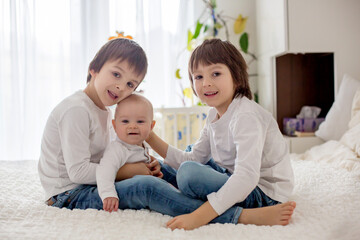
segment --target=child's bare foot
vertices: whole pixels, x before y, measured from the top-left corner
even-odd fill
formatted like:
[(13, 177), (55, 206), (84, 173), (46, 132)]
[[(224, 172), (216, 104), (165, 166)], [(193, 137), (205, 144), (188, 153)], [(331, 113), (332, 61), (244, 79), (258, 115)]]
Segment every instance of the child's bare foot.
[(287, 225), (289, 222), (296, 206), (296, 202), (290, 201), (285, 203), (267, 207), (248, 209), (243, 209), (243, 210), (239, 218), (238, 223), (248, 224), (263, 225)]

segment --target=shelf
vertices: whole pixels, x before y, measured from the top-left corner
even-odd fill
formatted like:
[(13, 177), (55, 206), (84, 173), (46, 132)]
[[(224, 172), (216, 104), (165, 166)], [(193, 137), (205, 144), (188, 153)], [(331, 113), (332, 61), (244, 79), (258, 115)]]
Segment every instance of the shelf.
[(289, 152), (292, 153), (303, 153), (314, 146), (324, 143), (324, 141), (318, 137), (317, 136), (303, 137), (295, 137), (285, 136), (284, 134), (284, 137), (287, 142), (289, 148)]

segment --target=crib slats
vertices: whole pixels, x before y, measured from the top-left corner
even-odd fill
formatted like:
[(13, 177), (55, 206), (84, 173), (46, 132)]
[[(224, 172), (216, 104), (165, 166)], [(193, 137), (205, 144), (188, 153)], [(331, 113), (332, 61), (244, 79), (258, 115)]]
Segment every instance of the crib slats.
[(172, 145), (180, 149), (185, 149), (186, 145), (193, 144), (196, 139), (198, 139), (200, 132), (205, 123), (208, 112), (210, 108), (203, 106), (197, 106), (193, 107), (173, 108), (154, 108), (154, 117), (157, 123), (156, 124), (154, 130), (163, 140)]

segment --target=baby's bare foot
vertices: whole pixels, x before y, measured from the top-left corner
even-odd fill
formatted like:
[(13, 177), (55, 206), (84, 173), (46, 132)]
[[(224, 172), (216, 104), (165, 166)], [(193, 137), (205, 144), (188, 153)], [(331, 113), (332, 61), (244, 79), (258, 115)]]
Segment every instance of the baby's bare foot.
[(248, 224), (263, 225), (282, 225), (284, 226), (288, 224), (290, 220), (294, 210), (296, 206), (296, 202), (290, 201), (285, 203), (266, 207), (250, 209), (243, 209), (243, 210), (239, 218), (238, 223)]

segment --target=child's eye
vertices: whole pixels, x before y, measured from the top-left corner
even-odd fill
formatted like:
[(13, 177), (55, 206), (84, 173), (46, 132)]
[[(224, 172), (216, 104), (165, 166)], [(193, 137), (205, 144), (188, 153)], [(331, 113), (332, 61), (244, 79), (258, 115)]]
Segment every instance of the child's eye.
[(122, 77), (121, 76), (119, 73), (115, 72), (113, 74), (114, 77), (118, 78)]
[(126, 124), (127, 123), (130, 121), (126, 120), (122, 120), (121, 122)]
[(127, 82), (127, 86), (130, 88), (134, 88), (136, 86), (131, 82)]
[(198, 75), (194, 76), (195, 81), (196, 80), (198, 80), (202, 79), (202, 75)]
[(146, 122), (143, 120), (138, 120), (137, 123), (142, 124)]
[(215, 77), (219, 76), (221, 74), (218, 72), (214, 72), (213, 75)]

